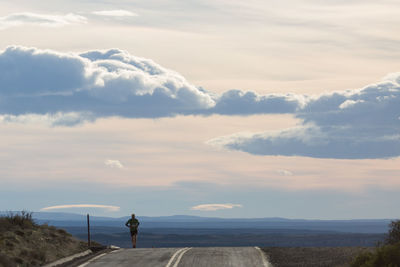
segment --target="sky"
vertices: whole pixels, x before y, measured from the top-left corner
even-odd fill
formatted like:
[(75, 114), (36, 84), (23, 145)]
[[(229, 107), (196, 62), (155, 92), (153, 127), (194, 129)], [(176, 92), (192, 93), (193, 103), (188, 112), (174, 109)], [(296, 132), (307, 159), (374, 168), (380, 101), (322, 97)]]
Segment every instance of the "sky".
[(0, 0), (0, 210), (18, 210), (72, 212), (114, 217), (125, 216), (134, 213), (144, 216), (188, 215), (235, 218), (273, 217), (320, 219), (399, 218), (400, 193), (400, 38), (398, 34), (400, 5), (394, 0), (369, 1), (363, 0), (285, 0), (275, 1), (201, 0), (96, 1), (56, 0)]

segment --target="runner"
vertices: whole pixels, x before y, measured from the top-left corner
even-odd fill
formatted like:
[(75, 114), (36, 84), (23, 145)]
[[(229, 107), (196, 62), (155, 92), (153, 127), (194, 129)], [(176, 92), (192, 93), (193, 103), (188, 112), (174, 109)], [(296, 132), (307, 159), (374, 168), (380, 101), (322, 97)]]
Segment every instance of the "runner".
[(130, 228), (130, 231), (132, 243), (132, 247), (135, 248), (136, 248), (136, 240), (138, 231), (139, 221), (135, 218), (135, 214), (132, 214), (132, 215), (131, 219), (128, 220), (125, 225)]

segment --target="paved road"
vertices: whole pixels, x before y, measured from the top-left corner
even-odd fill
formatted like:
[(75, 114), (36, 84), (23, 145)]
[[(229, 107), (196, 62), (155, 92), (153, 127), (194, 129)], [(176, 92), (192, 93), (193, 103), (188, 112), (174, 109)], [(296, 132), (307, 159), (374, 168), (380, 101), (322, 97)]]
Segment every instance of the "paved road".
[(272, 266), (267, 261), (263, 253), (260, 249), (252, 247), (239, 247), (235, 248), (231, 247), (211, 247), (207, 248), (168, 248), (146, 249), (122, 249), (106, 254), (102, 254), (80, 266), (83, 267), (105, 267), (111, 266), (122, 267), (126, 266), (151, 267), (226, 267), (250, 267), (254, 266), (258, 267), (268, 267)]

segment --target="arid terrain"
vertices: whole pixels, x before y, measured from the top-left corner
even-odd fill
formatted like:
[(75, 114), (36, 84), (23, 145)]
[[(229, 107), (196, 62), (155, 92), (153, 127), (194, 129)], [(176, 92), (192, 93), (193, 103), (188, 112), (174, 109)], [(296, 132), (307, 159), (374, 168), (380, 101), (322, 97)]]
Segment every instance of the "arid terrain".
[(81, 252), (87, 249), (86, 243), (80, 241), (62, 229), (58, 229), (54, 226), (42, 225), (37, 225), (32, 219), (29, 214), (24, 214), (20, 215), (12, 215), (5, 217), (0, 217), (0, 266), (12, 267), (13, 266), (39, 266), (73, 254)]
[[(191, 247), (252, 247), (257, 246), (262, 247), (264, 252), (268, 255), (269, 261), (276, 267), (307, 266), (331, 266), (335, 267), (342, 266), (349, 266), (356, 256), (365, 251), (374, 252), (376, 243), (384, 241), (385, 233), (356, 233), (328, 231), (318, 231), (294, 229), (207, 229), (185, 228), (144, 228), (139, 231), (138, 242), (138, 247), (142, 248)], [(81, 252), (87, 249), (86, 242), (79, 241), (86, 238), (86, 229), (81, 221), (82, 226), (75, 226), (55, 227), (33, 219), (32, 214), (22, 212), (0, 216), (0, 266), (39, 266), (73, 254)], [(127, 248), (131, 246), (128, 232), (122, 227), (92, 226), (92, 240), (107, 245), (115, 245)], [(100, 224), (95, 219), (93, 224)], [(73, 225), (72, 221), (66, 224)]]
[(280, 247), (269, 247), (262, 249), (268, 256), (270, 262), (272, 263), (274, 267), (297, 267), (301, 266), (308, 267), (336, 267), (349, 266), (353, 259), (361, 252), (374, 250), (374, 248), (352, 247)]

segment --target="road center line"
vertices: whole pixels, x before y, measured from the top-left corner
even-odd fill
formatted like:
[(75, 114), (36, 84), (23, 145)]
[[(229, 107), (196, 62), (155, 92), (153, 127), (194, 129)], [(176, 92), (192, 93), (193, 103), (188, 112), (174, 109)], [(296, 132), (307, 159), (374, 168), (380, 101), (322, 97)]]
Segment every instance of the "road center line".
[(185, 253), (191, 249), (192, 248), (186, 248), (179, 256), (177, 259), (177, 261), (175, 263), (173, 267), (177, 267), (181, 259)]
[(268, 261), (265, 256), (265, 254), (259, 247), (255, 247), (255, 249), (257, 249), (259, 251), (262, 261), (264, 267), (272, 267), (272, 266)]
[(188, 248), (182, 248), (178, 250), (177, 250), (170, 259), (166, 266), (166, 267), (170, 267), (174, 260), (177, 255), (182, 251)]

